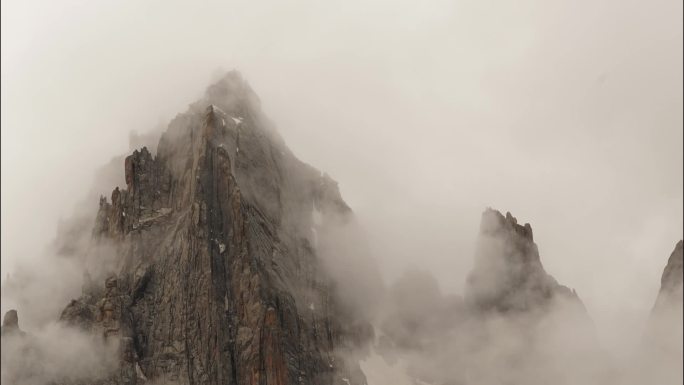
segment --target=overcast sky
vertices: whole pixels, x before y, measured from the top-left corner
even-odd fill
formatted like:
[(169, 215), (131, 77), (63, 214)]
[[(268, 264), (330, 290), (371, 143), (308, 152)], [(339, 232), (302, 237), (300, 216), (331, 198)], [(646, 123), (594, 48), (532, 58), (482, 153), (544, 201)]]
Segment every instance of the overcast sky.
[(481, 212), (489, 205), (532, 225), (544, 266), (559, 282), (577, 290), (607, 343), (617, 343), (623, 328), (639, 327), (654, 301), (663, 267), (682, 230), (682, 2), (673, 0), (487, 1), (308, 0), (296, 1), (2, 1), (2, 280), (21, 260), (35, 262), (45, 257), (42, 248), (54, 234), (58, 218), (68, 216), (89, 188), (96, 168), (128, 150), (129, 131), (143, 132), (167, 121), (197, 98), (218, 71), (239, 68), (259, 95), (266, 110), (296, 155), (339, 180), (342, 194), (364, 223), (386, 277), (390, 280), (410, 265), (432, 270), (445, 291), (460, 292), (471, 265)]

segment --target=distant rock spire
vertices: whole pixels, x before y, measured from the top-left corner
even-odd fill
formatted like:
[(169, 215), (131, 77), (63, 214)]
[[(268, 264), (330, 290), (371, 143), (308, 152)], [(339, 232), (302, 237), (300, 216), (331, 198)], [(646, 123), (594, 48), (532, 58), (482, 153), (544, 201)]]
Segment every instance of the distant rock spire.
[(15, 335), (24, 335), (24, 333), (19, 327), (18, 316), (18, 312), (13, 309), (6, 312), (3, 318), (1, 334), (2, 336)]
[(528, 224), (519, 225), (517, 219), (508, 212), (504, 216), (499, 211), (488, 208), (482, 215), (474, 267), (467, 279), (466, 301), (472, 305), (483, 310), (490, 309), (501, 311), (522, 311), (538, 309), (548, 306), (553, 299), (560, 297), (573, 300), (579, 304), (582, 304), (574, 291), (560, 284), (543, 269), (537, 246), (533, 239), (532, 227)]

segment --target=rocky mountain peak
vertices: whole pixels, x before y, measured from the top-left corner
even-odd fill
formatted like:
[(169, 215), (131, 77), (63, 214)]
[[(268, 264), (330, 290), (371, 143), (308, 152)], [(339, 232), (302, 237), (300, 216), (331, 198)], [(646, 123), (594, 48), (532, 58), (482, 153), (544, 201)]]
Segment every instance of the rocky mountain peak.
[(499, 311), (523, 311), (543, 308), (547, 306), (556, 298), (560, 297), (574, 299), (581, 303), (573, 290), (561, 285), (544, 270), (540, 258), (538, 248), (534, 240), (531, 226), (527, 223), (520, 225), (515, 217), (507, 212), (505, 216), (496, 210), (489, 208), (482, 215), (474, 266), (467, 280), (466, 301), (480, 309), (495, 309)]
[(320, 235), (334, 232), (334, 224), (351, 219), (353, 214), (342, 199), (336, 181), (296, 158), (262, 113), (256, 95), (238, 72), (229, 73), (207, 89), (204, 97), (171, 121), (153, 155), (145, 146), (124, 158), (125, 186), (113, 188), (110, 200), (102, 196), (93, 232), (93, 255), (96, 260), (99, 249), (105, 247), (115, 258), (110, 267), (89, 271), (81, 298), (73, 300), (62, 313), (61, 322), (120, 344), (120, 370), (106, 384), (132, 384), (156, 381), (166, 384), (215, 384), (222, 383), (273, 385), (298, 384), (366, 384), (357, 362), (348, 359), (347, 353), (372, 338), (372, 329), (365, 320), (352, 317), (340, 301), (333, 282), (318, 256)]
[(532, 229), (529, 223), (525, 223), (524, 225), (519, 225), (517, 220), (510, 212), (506, 212), (505, 216), (498, 211), (491, 208), (487, 208), (482, 215), (480, 230), (481, 234), (494, 235), (506, 232), (517, 235), (521, 239), (533, 243), (533, 238)]
[(199, 109), (206, 108), (208, 113), (218, 112), (238, 119), (246, 115), (258, 113), (261, 110), (259, 98), (245, 79), (238, 71), (233, 70), (228, 72), (222, 77), (207, 88), (203, 98), (192, 106)]

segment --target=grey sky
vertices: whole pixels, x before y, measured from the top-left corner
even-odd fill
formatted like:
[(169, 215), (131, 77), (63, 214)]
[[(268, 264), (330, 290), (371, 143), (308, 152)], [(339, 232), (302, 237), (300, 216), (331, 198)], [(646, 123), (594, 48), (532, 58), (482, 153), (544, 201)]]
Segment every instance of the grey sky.
[(39, 261), (60, 217), (68, 216), (89, 188), (95, 168), (128, 150), (128, 132), (149, 130), (187, 108), (220, 69), (240, 69), (262, 99), (263, 107), (298, 157), (333, 176), (366, 227), (385, 274), (390, 279), (410, 265), (432, 270), (446, 291), (459, 292), (470, 266), (481, 212), (489, 205), (531, 223), (546, 271), (579, 292), (607, 343), (617, 343), (625, 328), (639, 327), (654, 301), (662, 269), (682, 230), (682, 3), (677, 1), (394, 1), (202, 1), (2, 1), (2, 279), (21, 261)]

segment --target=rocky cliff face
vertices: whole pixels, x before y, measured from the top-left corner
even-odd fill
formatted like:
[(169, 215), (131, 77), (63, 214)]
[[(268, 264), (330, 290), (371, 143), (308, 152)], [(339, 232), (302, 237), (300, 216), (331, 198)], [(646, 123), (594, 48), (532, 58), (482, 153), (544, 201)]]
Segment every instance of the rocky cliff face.
[(677, 307), (681, 308), (683, 301), (683, 243), (681, 239), (676, 245), (668, 260), (666, 267), (664, 269), (661, 279), (661, 287), (652, 312), (657, 313), (663, 311), (670, 307)]
[(1, 334), (3, 337), (8, 336), (23, 336), (24, 332), (19, 328), (18, 314), (16, 310), (10, 310), (6, 312), (3, 318), (1, 330)]
[(144, 147), (125, 158), (125, 186), (114, 188), (109, 199), (102, 197), (92, 236), (97, 244), (114, 251), (115, 259), (109, 268), (86, 271), (82, 297), (71, 302), (64, 310), (60, 320), (119, 345), (120, 370), (96, 381), (114, 384), (137, 384), (141, 383), (267, 385), (306, 384), (366, 384), (358, 364), (346, 358), (348, 353), (361, 345), (373, 334), (369, 324), (353, 316), (338, 298), (334, 284), (317, 258), (318, 234), (351, 220), (352, 214), (332, 179), (294, 157), (261, 112), (257, 97), (238, 73), (232, 72), (208, 89), (204, 98), (176, 117), (162, 136), (155, 156)]
[(672, 353), (670, 356), (682, 357), (682, 327), (684, 303), (683, 264), (683, 245), (681, 239), (676, 245), (669, 258), (661, 276), (661, 286), (651, 312), (643, 342), (647, 349), (658, 349)]
[(682, 328), (684, 317), (682, 273), (683, 246), (681, 239), (676, 245), (667, 262), (661, 278), (661, 286), (645, 328), (639, 347), (629, 374), (631, 383), (681, 384), (684, 380), (684, 353), (682, 343), (684, 332)]

